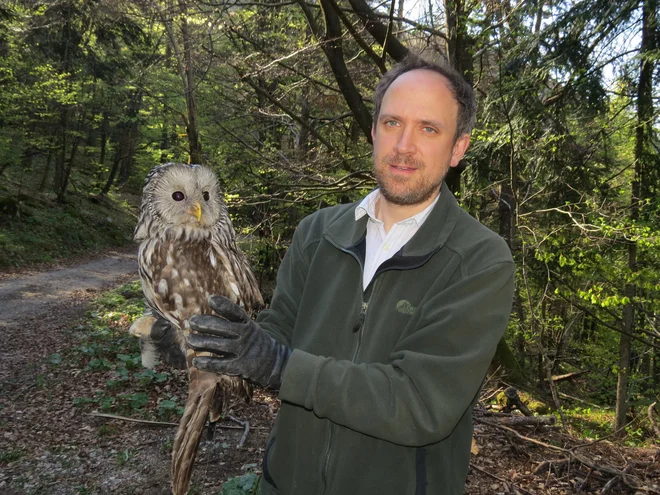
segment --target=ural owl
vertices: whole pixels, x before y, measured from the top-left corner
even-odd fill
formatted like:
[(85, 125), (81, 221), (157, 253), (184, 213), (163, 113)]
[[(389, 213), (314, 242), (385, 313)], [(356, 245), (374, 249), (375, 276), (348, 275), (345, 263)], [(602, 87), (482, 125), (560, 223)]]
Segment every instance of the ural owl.
[(229, 408), (231, 400), (240, 397), (249, 399), (252, 387), (239, 377), (221, 376), (196, 369), (191, 365), (195, 353), (186, 346), (184, 336), (190, 332), (189, 318), (196, 314), (212, 314), (207, 297), (214, 294), (226, 296), (249, 312), (264, 306), (257, 283), (245, 257), (235, 244), (235, 234), (215, 174), (204, 166), (167, 163), (152, 170), (146, 178), (139, 219), (133, 238), (140, 243), (138, 260), (140, 280), (152, 316), (143, 316), (132, 325), (130, 332), (140, 337), (143, 365), (153, 367), (159, 355), (174, 365), (187, 366), (189, 379), (188, 398), (173, 447), (172, 474), (173, 492), (178, 495), (187, 492), (196, 452), (207, 417), (214, 422)]

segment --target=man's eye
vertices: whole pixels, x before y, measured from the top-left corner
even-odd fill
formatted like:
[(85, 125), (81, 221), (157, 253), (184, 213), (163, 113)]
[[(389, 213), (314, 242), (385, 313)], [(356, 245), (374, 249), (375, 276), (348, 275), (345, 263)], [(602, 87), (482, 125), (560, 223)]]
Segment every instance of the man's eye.
[(395, 127), (399, 125), (400, 124), (396, 121), (392, 120), (387, 120), (389, 121), (385, 121), (385, 125), (388, 127)]
[(423, 130), (425, 133), (429, 133), (429, 134), (438, 132), (433, 128), (431, 127), (426, 126), (428, 127), (424, 127)]

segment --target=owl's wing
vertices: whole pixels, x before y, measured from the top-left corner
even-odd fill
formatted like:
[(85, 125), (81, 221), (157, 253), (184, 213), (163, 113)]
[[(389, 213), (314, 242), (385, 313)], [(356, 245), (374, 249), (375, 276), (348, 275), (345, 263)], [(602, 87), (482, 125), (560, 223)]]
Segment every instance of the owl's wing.
[(255, 277), (243, 252), (239, 250), (234, 242), (221, 243), (213, 240), (209, 254), (209, 262), (218, 276), (216, 280), (220, 280), (223, 286), (219, 288), (219, 295), (223, 295), (245, 308), (247, 312), (257, 311), (263, 307), (264, 303)]
[[(163, 277), (163, 260), (161, 259), (163, 255), (163, 250), (162, 241), (155, 239), (144, 241), (140, 246), (138, 255), (139, 275), (144, 295), (153, 316), (163, 318), (169, 321), (180, 329), (180, 322), (168, 309), (164, 302), (162, 295), (157, 293), (158, 288), (160, 281)], [(160, 284), (161, 289), (164, 286)]]
[[(171, 312), (165, 299), (157, 292), (160, 280), (163, 275), (162, 262), (162, 246), (160, 241), (152, 239), (144, 242), (140, 246), (138, 258), (139, 274), (143, 291), (147, 304), (145, 315), (134, 323), (131, 328), (131, 333), (139, 337), (143, 365), (148, 368), (153, 368), (160, 357), (175, 368), (186, 369), (185, 339), (181, 330), (182, 321)], [(160, 284), (161, 289), (164, 284)]]

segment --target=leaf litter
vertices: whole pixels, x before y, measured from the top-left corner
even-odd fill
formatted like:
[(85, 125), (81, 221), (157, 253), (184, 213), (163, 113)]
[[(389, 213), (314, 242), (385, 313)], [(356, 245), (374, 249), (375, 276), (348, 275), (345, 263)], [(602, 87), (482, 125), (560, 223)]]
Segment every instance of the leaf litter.
[[(125, 421), (115, 416), (176, 425), (185, 402), (186, 372), (161, 365), (150, 371), (141, 367), (137, 342), (127, 334), (128, 325), (143, 311), (141, 293), (138, 282), (125, 280), (117, 289), (104, 293), (83, 291), (71, 300), (63, 301), (56, 312), (3, 328), (4, 353), (0, 357), (0, 494), (165, 494), (169, 492), (170, 452), (176, 427)], [(597, 465), (611, 466), (635, 477), (637, 490), (607, 474), (567, 460), (559, 453), (521, 439), (503, 429), (479, 423), (477, 414), (471, 466), (466, 491), (467, 495), (609, 493), (660, 493), (660, 454), (658, 448), (631, 448), (604, 441), (584, 447), (581, 452)], [(254, 492), (267, 437), (280, 405), (275, 393), (257, 390), (250, 404), (235, 404), (230, 416), (249, 423), (250, 429), (244, 446), (238, 447), (244, 428), (226, 417), (216, 429), (213, 438), (203, 440), (198, 453), (190, 494), (210, 494), (229, 493), (241, 495)], [(568, 449), (584, 443), (555, 427), (525, 426), (516, 428), (523, 436)]]

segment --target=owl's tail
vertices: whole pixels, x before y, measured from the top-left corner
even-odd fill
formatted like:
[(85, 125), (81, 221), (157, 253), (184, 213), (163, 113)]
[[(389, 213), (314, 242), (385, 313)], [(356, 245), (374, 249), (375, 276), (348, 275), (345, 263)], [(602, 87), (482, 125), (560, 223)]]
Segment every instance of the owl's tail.
[(218, 380), (218, 376), (212, 373), (205, 372), (192, 367), (189, 370), (189, 384), (188, 397), (174, 442), (172, 454), (172, 491), (174, 495), (185, 495), (188, 490), (194, 463), (202, 433), (213, 404)]

